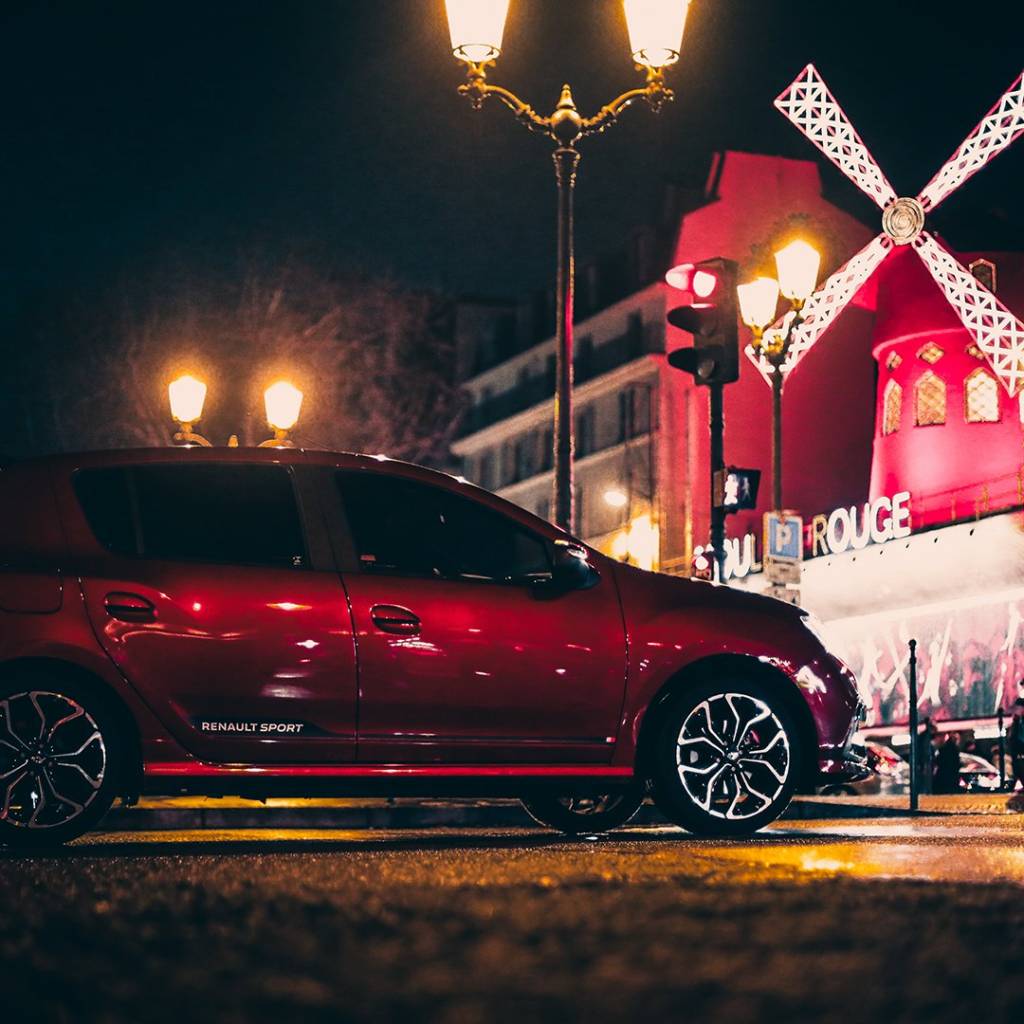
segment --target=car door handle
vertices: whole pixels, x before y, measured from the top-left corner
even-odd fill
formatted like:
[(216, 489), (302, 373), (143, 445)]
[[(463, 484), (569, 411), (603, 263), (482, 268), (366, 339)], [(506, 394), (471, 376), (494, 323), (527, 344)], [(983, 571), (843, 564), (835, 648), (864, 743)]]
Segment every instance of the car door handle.
[(381, 631), (403, 635), (414, 635), (419, 633), (421, 628), (421, 620), (407, 608), (395, 605), (375, 605), (370, 610), (370, 617), (375, 624)]
[(156, 620), (156, 610), (152, 602), (139, 595), (125, 592), (113, 592), (106, 595), (104, 602), (104, 607), (110, 617), (127, 622), (151, 622)]

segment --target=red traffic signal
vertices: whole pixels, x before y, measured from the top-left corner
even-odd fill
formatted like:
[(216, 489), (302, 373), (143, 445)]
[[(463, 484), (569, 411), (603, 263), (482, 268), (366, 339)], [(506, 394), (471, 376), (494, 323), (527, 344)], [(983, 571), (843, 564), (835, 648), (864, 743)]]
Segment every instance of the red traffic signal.
[(697, 383), (706, 385), (731, 383), (739, 378), (739, 356), (736, 285), (738, 265), (733, 261), (718, 257), (694, 264), (680, 264), (666, 273), (666, 282), (681, 294), (683, 304), (671, 308), (666, 315), (670, 324), (693, 335), (693, 347), (677, 349), (669, 354), (668, 361), (674, 367), (693, 374)]

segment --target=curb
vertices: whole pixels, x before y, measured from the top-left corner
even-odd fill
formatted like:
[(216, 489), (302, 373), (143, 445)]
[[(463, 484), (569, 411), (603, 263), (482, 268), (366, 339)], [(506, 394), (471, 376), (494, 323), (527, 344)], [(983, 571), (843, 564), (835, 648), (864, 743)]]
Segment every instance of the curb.
[[(389, 805), (383, 802), (363, 805), (355, 801), (345, 801), (333, 806), (314, 802), (284, 806), (218, 806), (216, 801), (210, 800), (182, 806), (141, 805), (132, 808), (116, 807), (109, 812), (98, 826), (99, 830), (126, 832), (144, 831), (259, 829), (304, 830), (391, 830), (445, 828), (538, 828), (537, 824), (517, 802), (426, 802)], [(909, 809), (865, 804), (856, 801), (821, 800), (797, 797), (783, 815), (783, 820), (801, 820), (905, 818), (910, 816)], [(632, 821), (636, 825), (669, 825), (653, 805), (646, 804)], [(943, 810), (920, 810), (916, 817), (944, 817), (957, 812)]]

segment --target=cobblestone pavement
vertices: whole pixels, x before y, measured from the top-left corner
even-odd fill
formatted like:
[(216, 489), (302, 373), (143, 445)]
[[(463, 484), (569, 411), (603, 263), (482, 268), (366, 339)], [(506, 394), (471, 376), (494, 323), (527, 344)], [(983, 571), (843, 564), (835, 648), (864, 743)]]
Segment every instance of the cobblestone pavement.
[(1021, 816), (786, 822), (760, 837), (742, 842), (699, 841), (671, 829), (634, 829), (576, 843), (534, 831), (105, 833), (89, 837), (63, 852), (29, 857), (0, 850), (0, 1003), (4, 1022), (302, 1022), (400, 1020), (451, 1022), (664, 1020), (902, 1022), (1024, 1020), (1024, 831)]

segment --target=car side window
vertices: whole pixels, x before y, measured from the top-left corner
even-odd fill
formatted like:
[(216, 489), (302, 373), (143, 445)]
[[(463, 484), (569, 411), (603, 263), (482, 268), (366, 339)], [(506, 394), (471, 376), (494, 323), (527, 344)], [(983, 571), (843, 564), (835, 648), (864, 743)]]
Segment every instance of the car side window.
[(164, 560), (299, 568), (308, 564), (301, 522), (288, 469), (278, 465), (206, 464), (158, 464), (80, 471), (75, 478), (76, 490), (92, 530), (100, 542), (114, 552)]
[(438, 487), (384, 473), (342, 472), (336, 476), (361, 567), (368, 572), (464, 579), (494, 582), (516, 581), (552, 570), (548, 543), (500, 513), (470, 499)]

